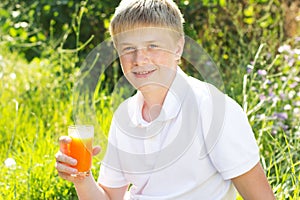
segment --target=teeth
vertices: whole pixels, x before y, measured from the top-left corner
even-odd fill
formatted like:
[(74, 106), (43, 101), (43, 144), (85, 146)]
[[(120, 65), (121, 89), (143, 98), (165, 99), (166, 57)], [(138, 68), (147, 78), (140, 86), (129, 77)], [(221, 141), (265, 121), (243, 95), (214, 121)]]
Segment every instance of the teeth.
[(141, 75), (149, 73), (150, 72), (137, 72), (137, 74), (141, 74)]
[(152, 71), (144, 71), (140, 72), (134, 72), (135, 74), (142, 75), (150, 73)]

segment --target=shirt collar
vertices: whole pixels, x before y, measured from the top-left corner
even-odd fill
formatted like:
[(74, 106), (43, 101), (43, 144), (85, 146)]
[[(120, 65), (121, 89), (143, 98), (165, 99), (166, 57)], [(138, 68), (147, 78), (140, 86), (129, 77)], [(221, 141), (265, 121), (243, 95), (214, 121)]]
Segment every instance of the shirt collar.
[[(182, 103), (186, 94), (188, 85), (187, 80), (187, 75), (179, 68), (181, 67), (177, 67), (177, 70), (176, 75), (169, 89), (165, 99), (163, 105), (162, 109), (159, 115), (153, 122), (158, 121), (166, 121), (174, 118), (177, 116), (181, 109)], [(133, 127), (134, 126), (140, 126), (145, 127), (151, 124), (152, 122), (149, 123), (142, 119), (142, 108), (144, 99), (141, 92), (138, 91), (130, 100), (132, 102), (129, 102), (128, 106), (129, 110), (135, 111), (130, 116)]]

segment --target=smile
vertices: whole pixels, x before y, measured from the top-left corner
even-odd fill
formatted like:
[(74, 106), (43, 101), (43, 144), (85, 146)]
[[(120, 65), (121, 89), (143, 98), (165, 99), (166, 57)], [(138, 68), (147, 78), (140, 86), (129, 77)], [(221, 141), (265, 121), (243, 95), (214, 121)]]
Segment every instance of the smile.
[(133, 72), (133, 75), (134, 73), (137, 77), (141, 77), (142, 78), (147, 76), (151, 74), (155, 71), (155, 69), (153, 70), (145, 71), (141, 71)]

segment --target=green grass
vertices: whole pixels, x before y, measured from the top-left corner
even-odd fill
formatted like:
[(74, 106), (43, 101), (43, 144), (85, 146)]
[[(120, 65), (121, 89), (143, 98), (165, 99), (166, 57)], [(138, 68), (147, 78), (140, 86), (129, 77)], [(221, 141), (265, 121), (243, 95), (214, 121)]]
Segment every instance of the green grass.
[[(54, 155), (59, 150), (58, 141), (59, 136), (67, 134), (67, 126), (74, 123), (72, 119), (72, 108), (74, 82), (78, 73), (78, 67), (75, 67), (80, 55), (77, 50), (63, 50), (63, 39), (61, 45), (47, 46), (45, 41), (42, 47), (43, 51), (40, 58), (35, 57), (31, 62), (26, 61), (23, 56), (10, 49), (12, 43), (0, 42), (0, 164), (0, 199), (77, 199), (75, 190), (72, 184), (59, 178), (54, 167), (55, 162)], [(259, 47), (251, 46), (249, 51), (257, 52), (250, 63), (248, 59), (238, 60), (244, 57), (244, 53), (237, 52), (235, 59), (230, 63), (248, 63), (248, 67), (253, 71), (244, 74), (244, 82), (235, 82), (231, 80), (241, 80), (240, 75), (244, 69), (240, 68), (236, 71), (226, 70), (225, 84), (230, 83), (231, 90), (230, 95), (238, 101), (247, 113), (257, 139), (260, 149), (262, 163), (269, 181), (278, 200), (300, 198), (300, 156), (299, 152), (300, 146), (300, 66), (299, 53), (300, 43), (293, 39), (286, 41), (290, 48), (285, 47), (283, 51), (268, 52), (266, 44)], [(104, 147), (106, 134), (109, 128), (113, 108), (110, 103), (112, 98), (107, 88), (98, 85), (98, 92), (94, 95), (97, 119), (102, 129), (96, 132), (96, 143)], [(100, 161), (103, 154), (94, 158), (93, 172), (97, 178)], [(14, 158), (16, 166), (9, 167), (5, 166), (4, 161), (8, 158)], [(78, 43), (79, 32), (77, 32), (77, 42), (75, 46), (78, 50), (84, 48)], [(64, 39), (68, 37), (66, 32)], [(234, 59), (229, 56), (228, 60)]]
[[(6, 199), (77, 199), (73, 185), (63, 180), (58, 177), (54, 167), (55, 160), (54, 156), (58, 149), (58, 136), (66, 134), (67, 126), (73, 123), (72, 118), (72, 87), (74, 79), (71, 73), (67, 75), (62, 79), (53, 74), (53, 68), (47, 66), (52, 62), (46, 59), (38, 60), (28, 63), (16, 54), (9, 51), (3, 47), (0, 51), (1, 59), (0, 98), (1, 102), (0, 111), (0, 152), (1, 167), (0, 188), (0, 196)], [(249, 119), (257, 137), (261, 152), (261, 160), (266, 173), (277, 199), (297, 199), (300, 195), (299, 179), (300, 175), (300, 157), (298, 151), (300, 149), (299, 134), (299, 100), (300, 102), (298, 78), (300, 68), (298, 59), (293, 66), (288, 66), (289, 56), (296, 56), (284, 51), (275, 58), (265, 59), (265, 53), (262, 49), (258, 54), (251, 73), (246, 74), (244, 80), (243, 107), (247, 111)], [(109, 102), (111, 98), (105, 90), (97, 94), (97, 115), (104, 133), (108, 131), (112, 113)], [(101, 155), (94, 159), (93, 173), (97, 176)], [(14, 167), (6, 167), (3, 162), (8, 158), (12, 158), (17, 162)], [(267, 73), (263, 75), (256, 74), (258, 69), (264, 69)], [(286, 113), (286, 117), (280, 118), (275, 114)], [(99, 143), (104, 142), (103, 138), (98, 138)], [(77, 71), (73, 68), (72, 72)]]
[[(55, 167), (55, 160), (54, 155), (59, 149), (58, 140), (59, 136), (67, 134), (67, 127), (74, 123), (72, 119), (72, 88), (75, 78), (73, 74), (77, 73), (76, 69), (67, 65), (72, 65), (70, 60), (63, 66), (73, 72), (56, 75), (57, 63), (53, 63), (50, 59), (36, 59), (29, 63), (16, 53), (11, 52), (2, 44), (0, 52), (0, 98), (1, 102), (0, 109), (0, 152), (1, 167), (0, 188), (0, 198), (9, 199), (76, 199), (76, 193), (71, 183), (69, 183), (58, 177)], [(109, 107), (110, 98), (105, 96), (105, 90), (97, 98), (97, 102), (99, 121), (104, 133), (108, 131), (112, 113)], [(95, 157), (93, 169), (94, 174), (98, 173), (100, 160), (102, 155)], [(16, 166), (7, 167), (4, 162), (7, 158), (12, 158), (16, 161)], [(105, 140), (103, 137), (106, 135), (96, 136), (96, 143), (104, 146)], [(66, 59), (68, 55), (59, 55)]]

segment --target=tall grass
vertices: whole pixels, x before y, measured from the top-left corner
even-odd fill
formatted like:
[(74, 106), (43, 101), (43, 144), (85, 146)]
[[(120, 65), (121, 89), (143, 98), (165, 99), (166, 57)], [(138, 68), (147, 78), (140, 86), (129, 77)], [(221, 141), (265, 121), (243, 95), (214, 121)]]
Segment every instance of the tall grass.
[[(83, 45), (78, 41), (81, 15), (74, 20), (74, 25), (77, 29), (75, 49), (69, 50), (63, 49), (65, 41), (71, 31), (67, 29), (66, 33), (55, 47), (44, 45), (41, 58), (35, 58), (29, 62), (16, 52), (9, 50), (11, 43), (0, 42), (0, 49), (0, 163), (0, 198), (7, 199), (77, 199), (75, 190), (72, 184), (59, 178), (54, 167), (55, 160), (54, 156), (58, 149), (58, 136), (66, 134), (68, 125), (73, 124), (72, 111), (73, 92), (74, 82), (79, 71), (76, 65), (79, 59), (78, 51), (82, 49), (88, 42)], [(238, 83), (230, 93), (236, 95), (237, 99), (242, 99), (241, 103), (247, 114), (256, 136), (261, 152), (261, 160), (266, 173), (277, 199), (297, 199), (300, 195), (300, 157), (299, 153), (300, 145), (300, 61), (300, 47), (299, 38), (288, 40), (280, 46), (277, 52), (268, 52), (268, 44), (263, 44), (259, 47), (250, 47), (257, 48), (253, 61), (243, 60), (242, 64), (248, 62), (248, 72), (244, 76), (243, 83)], [(110, 103), (112, 99), (108, 88), (102, 88), (94, 95), (97, 119), (105, 136), (108, 131), (113, 109)], [(99, 168), (99, 162), (102, 156), (98, 156), (93, 160), (94, 164), (92, 170), (96, 178)], [(240, 72), (232, 76), (232, 80), (239, 80)], [(98, 138), (97, 144), (104, 146), (102, 138)], [(242, 93), (234, 89), (241, 88), (240, 84), (244, 85)], [(237, 58), (242, 58), (243, 54), (239, 54)]]
[(248, 115), (249, 119), (256, 134), (258, 143), (261, 151), (261, 160), (269, 180), (278, 199), (298, 199), (300, 195), (300, 157), (299, 153), (300, 145), (300, 54), (299, 45), (300, 47), (299, 37), (292, 40), (288, 41), (280, 46), (274, 57), (264, 50), (264, 43), (259, 47), (256, 55), (253, 60), (248, 66), (248, 74), (244, 74), (243, 93), (243, 106)]
[[(60, 80), (53, 73), (53, 67), (48, 59), (36, 60), (29, 63), (13, 53), (2, 47), (0, 51), (0, 62), (1, 66), (0, 83), (0, 97), (1, 101), (0, 112), (0, 140), (1, 144), (0, 149), (1, 170), (0, 185), (0, 197), (4, 197), (4, 199), (71, 199), (76, 198), (76, 194), (71, 184), (59, 178), (54, 167), (55, 160), (54, 157), (59, 148), (58, 141), (59, 136), (67, 134), (67, 126), (74, 123), (72, 119), (72, 92), (71, 88), (74, 80), (71, 73), (65, 76), (66, 80)], [(109, 98), (104, 98), (105, 91), (98, 95), (104, 97), (98, 101), (99, 113), (101, 110), (101, 124), (103, 124), (104, 132), (107, 132), (111, 117), (111, 112), (108, 106)], [(94, 174), (98, 173), (100, 157), (94, 159)], [(15, 162), (10, 164), (3, 162), (11, 157)]]

